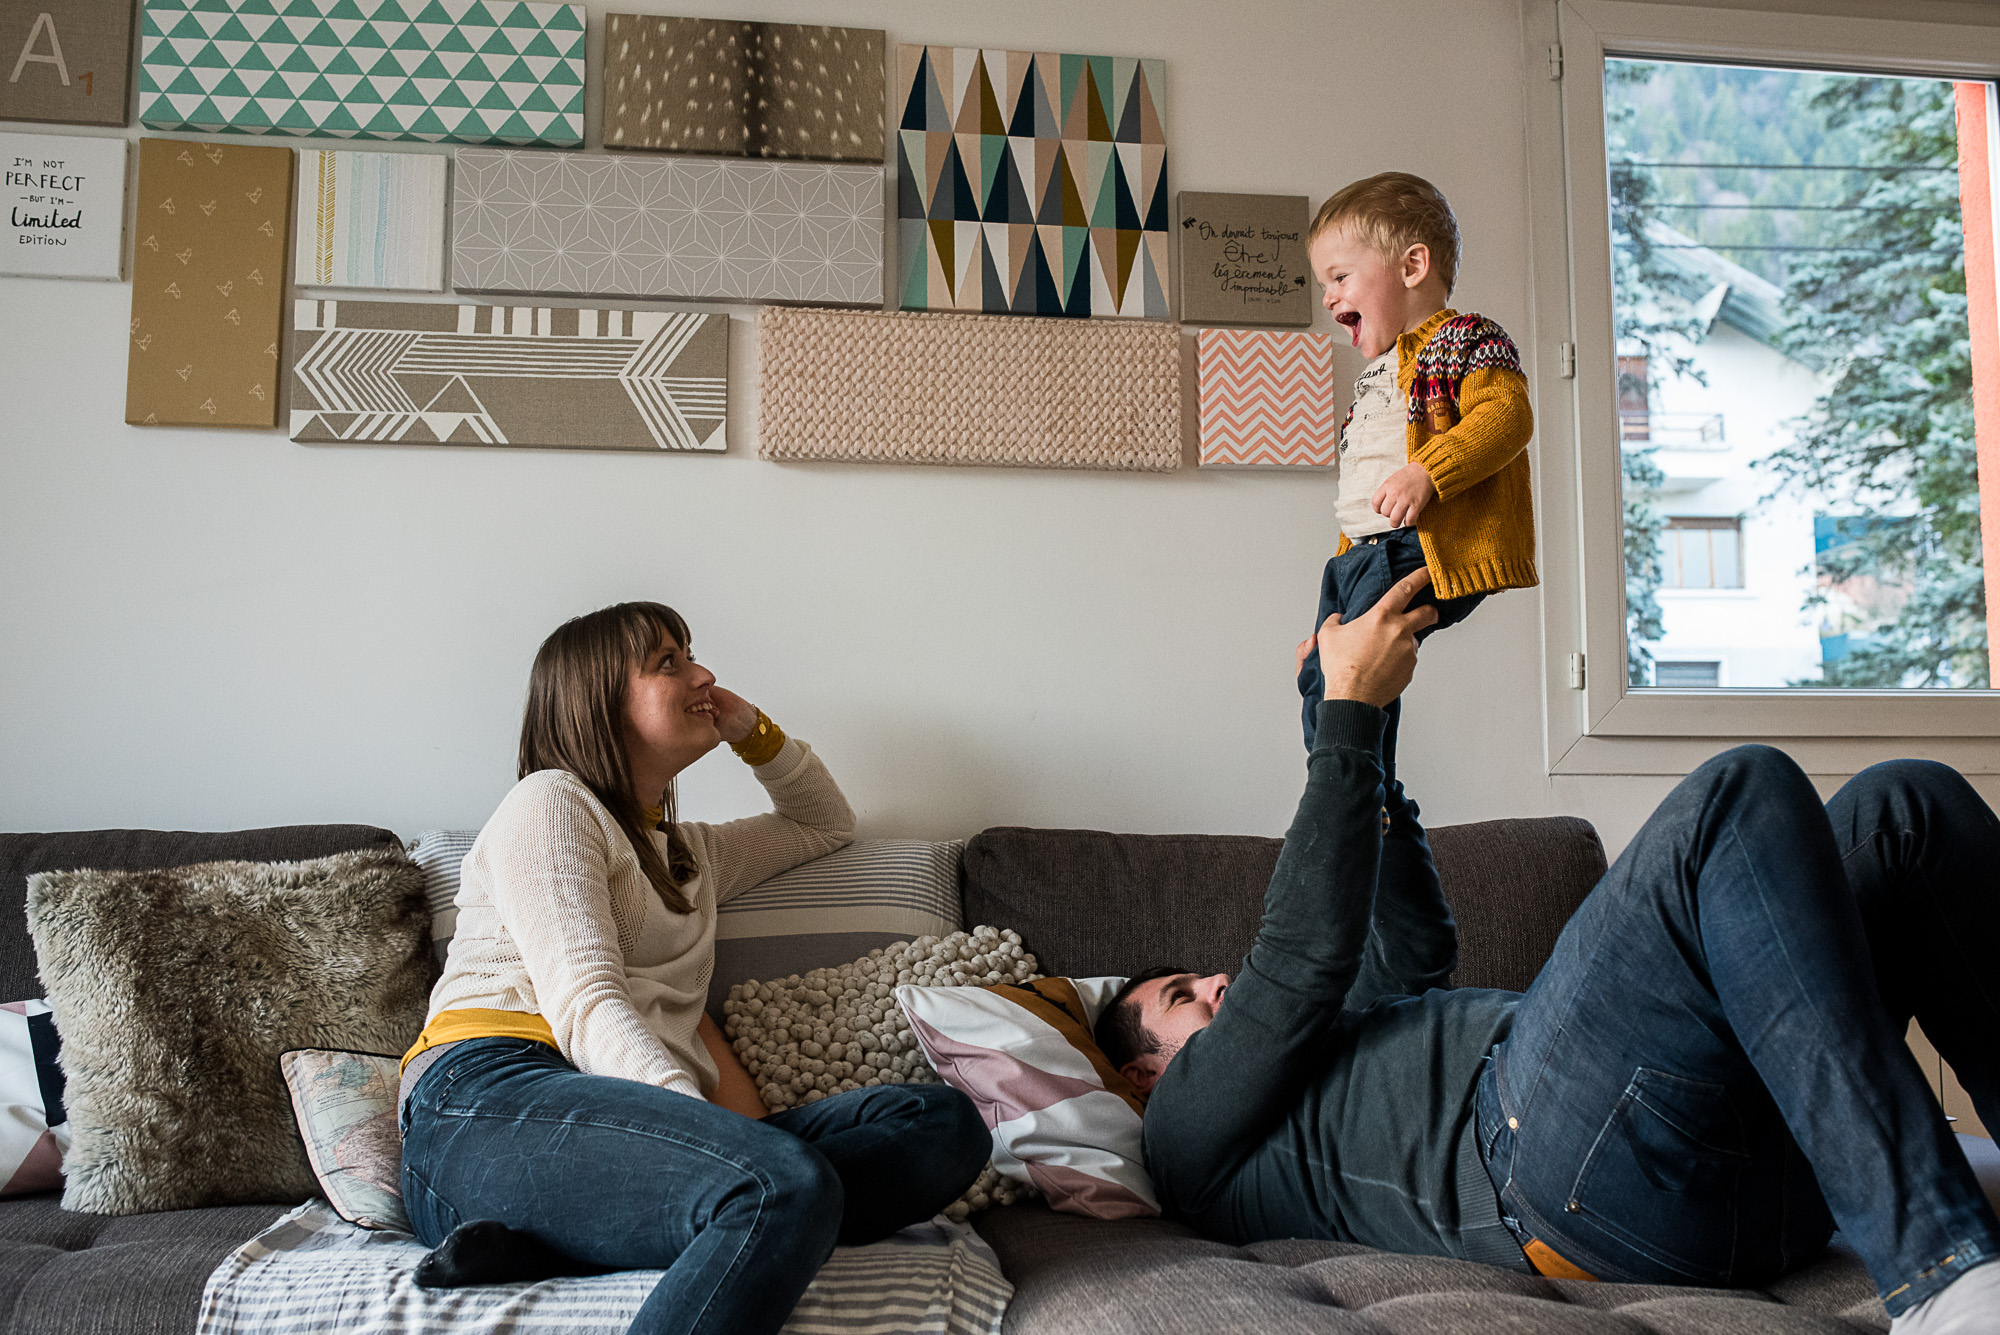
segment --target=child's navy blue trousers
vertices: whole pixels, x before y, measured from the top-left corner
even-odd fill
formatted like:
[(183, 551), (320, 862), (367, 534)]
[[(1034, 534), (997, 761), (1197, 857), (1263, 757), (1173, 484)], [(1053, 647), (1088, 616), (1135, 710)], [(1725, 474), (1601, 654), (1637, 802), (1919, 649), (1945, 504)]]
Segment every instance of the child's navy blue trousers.
[[(1331, 558), (1325, 566), (1316, 617), (1313, 622), (1314, 635), (1330, 614), (1338, 612), (1345, 624), (1351, 622), (1377, 603), (1397, 581), (1426, 565), (1416, 527), (1408, 526), (1355, 541), (1347, 552)], [(1303, 737), (1308, 754), (1312, 750), (1324, 682), (1316, 644), (1306, 657), (1297, 680), (1302, 697)], [(1436, 606), (1439, 620), (1417, 634), (1418, 640), (1465, 619), (1486, 597), (1485, 593), (1439, 600), (1428, 586), (1410, 600), (1409, 607)], [(1384, 766), (1392, 766), (1400, 699), (1387, 707), (1390, 718), (1383, 745)]]

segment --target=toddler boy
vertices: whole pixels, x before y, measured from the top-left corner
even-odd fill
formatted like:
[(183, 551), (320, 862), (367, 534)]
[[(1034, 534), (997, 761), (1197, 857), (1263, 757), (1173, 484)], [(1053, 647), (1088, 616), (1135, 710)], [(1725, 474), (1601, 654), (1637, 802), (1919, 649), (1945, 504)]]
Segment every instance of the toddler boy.
[[(1323, 304), (1370, 361), (1359, 377), (1338, 448), (1336, 514), (1343, 537), (1325, 569), (1313, 632), (1334, 612), (1350, 623), (1407, 574), (1426, 566), (1432, 582), (1409, 605), (1435, 604), (1439, 619), (1418, 637), (1461, 621), (1491, 592), (1537, 585), (1527, 444), (1532, 432), (1532, 415), (1515, 345), (1497, 323), (1447, 308), (1459, 260), (1459, 233), (1450, 205), (1432, 184), (1413, 175), (1393, 171), (1352, 183), (1324, 202), (1308, 234), (1308, 262), (1323, 288)], [(1306, 748), (1313, 747), (1317, 707), (1324, 688), (1316, 645), (1303, 645), (1299, 675)], [(1382, 756), (1392, 781), (1399, 701), (1391, 703)]]

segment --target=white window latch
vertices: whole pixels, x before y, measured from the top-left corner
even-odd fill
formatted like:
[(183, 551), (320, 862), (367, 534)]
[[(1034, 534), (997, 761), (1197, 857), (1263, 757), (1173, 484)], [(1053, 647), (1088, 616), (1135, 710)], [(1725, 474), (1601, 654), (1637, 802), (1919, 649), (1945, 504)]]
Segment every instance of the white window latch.
[(1575, 653), (1568, 656), (1568, 666), (1569, 688), (1573, 690), (1583, 690), (1585, 685), (1585, 655), (1581, 653)]
[(1560, 44), (1551, 44), (1548, 49), (1548, 78), (1552, 81), (1560, 81), (1563, 76), (1563, 52)]
[(1576, 347), (1574, 343), (1564, 342), (1559, 345), (1559, 370), (1562, 378), (1574, 378), (1576, 373)]

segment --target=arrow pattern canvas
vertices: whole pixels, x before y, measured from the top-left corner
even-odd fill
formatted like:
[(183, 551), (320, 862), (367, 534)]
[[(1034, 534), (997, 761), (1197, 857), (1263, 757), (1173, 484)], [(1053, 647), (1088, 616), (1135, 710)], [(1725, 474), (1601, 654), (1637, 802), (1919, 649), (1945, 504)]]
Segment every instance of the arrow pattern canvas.
[(719, 314), (318, 300), (294, 302), (294, 356), (290, 422), (293, 441), (720, 452), (726, 448), (728, 318)]
[(1325, 333), (1205, 329), (1198, 332), (1200, 431), (1199, 461), (1201, 465), (1282, 465), (1329, 466), (1337, 461), (1340, 423), (1344, 410), (1333, 382), (1333, 339)]
[(147, 127), (170, 130), (335, 136), (343, 138), (580, 146), (583, 138), (585, 24), (583, 7), (507, 0), (145, 0), (141, 22), (140, 119)]
[(903, 308), (1015, 314), (1171, 318), (1167, 298), (1169, 204), (1164, 127), (1164, 64), (1161, 60), (907, 45), (899, 47), (898, 232)]
[(882, 174), (879, 166), (704, 158), (587, 155), (468, 149), (457, 152), (452, 245), (453, 286), (461, 291), (878, 305), (882, 298)]

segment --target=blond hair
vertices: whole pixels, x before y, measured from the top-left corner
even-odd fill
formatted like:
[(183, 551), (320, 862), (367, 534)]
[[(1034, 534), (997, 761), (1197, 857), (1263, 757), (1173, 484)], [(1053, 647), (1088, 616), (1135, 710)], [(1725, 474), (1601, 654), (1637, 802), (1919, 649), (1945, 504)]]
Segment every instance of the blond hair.
[(1351, 183), (1326, 200), (1317, 213), (1309, 232), (1308, 244), (1326, 231), (1337, 228), (1381, 252), (1392, 264), (1399, 264), (1404, 253), (1413, 245), (1422, 244), (1428, 248), (1432, 270), (1442, 278), (1447, 296), (1455, 285), (1460, 249), (1459, 231), (1452, 209), (1440, 191), (1427, 180), (1408, 173), (1386, 172)]

